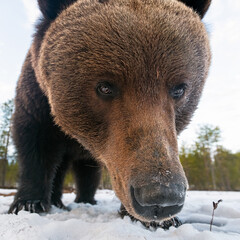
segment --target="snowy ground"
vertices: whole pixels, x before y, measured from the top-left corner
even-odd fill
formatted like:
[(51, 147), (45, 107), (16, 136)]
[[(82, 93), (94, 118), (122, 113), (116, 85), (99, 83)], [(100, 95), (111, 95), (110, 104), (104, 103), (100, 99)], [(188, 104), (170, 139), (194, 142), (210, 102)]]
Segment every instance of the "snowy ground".
[[(75, 240), (80, 239), (88, 240), (92, 239), (103, 240), (128, 240), (158, 240), (162, 239), (181, 240), (240, 240), (240, 192), (208, 192), (192, 191), (188, 192), (184, 208), (178, 216), (185, 223), (177, 229), (172, 227), (166, 231), (162, 229), (152, 230), (147, 230), (138, 222), (132, 223), (128, 216), (122, 219), (117, 214), (120, 204), (113, 191), (105, 190), (98, 190), (96, 197), (98, 204), (94, 206), (87, 204), (79, 204), (73, 203), (75, 195), (71, 193), (63, 195), (63, 202), (72, 209), (69, 213), (53, 207), (50, 213), (45, 215), (31, 214), (27, 212), (21, 211), (18, 216), (6, 214), (10, 204), (13, 200), (13, 196), (5, 197), (0, 195), (0, 240)], [(211, 219), (212, 209), (212, 201), (217, 201), (223, 199), (215, 213), (214, 227), (212, 232), (209, 231), (209, 223)], [(6, 194), (14, 191), (0, 189), (0, 193)]]

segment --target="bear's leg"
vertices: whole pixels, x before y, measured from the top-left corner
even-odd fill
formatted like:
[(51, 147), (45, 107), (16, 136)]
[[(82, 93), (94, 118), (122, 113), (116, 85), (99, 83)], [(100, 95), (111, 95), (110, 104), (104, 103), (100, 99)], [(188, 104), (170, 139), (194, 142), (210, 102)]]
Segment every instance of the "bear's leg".
[(60, 163), (65, 151), (64, 142), (64, 136), (57, 127), (53, 125), (53, 122), (49, 119), (45, 121), (37, 121), (30, 115), (20, 108), (19, 107), (14, 116), (13, 125), (13, 131), (15, 144), (18, 151), (18, 157), (20, 168), (18, 193), (17, 191), (14, 201), (9, 209), (9, 213), (17, 213), (21, 210), (24, 209), (31, 212), (47, 212), (50, 208), (52, 184), (55, 174), (55, 170)]
[(89, 159), (74, 161), (73, 164), (73, 169), (76, 181), (77, 188), (76, 190), (77, 194), (76, 197), (75, 202), (79, 203), (81, 202), (85, 203), (96, 204), (96, 202), (94, 198), (95, 193), (99, 184), (101, 175), (101, 166), (92, 158), (87, 158)]
[(70, 162), (67, 156), (66, 155), (63, 159), (63, 160), (59, 166), (57, 167), (55, 176), (53, 182), (52, 192), (51, 197), (51, 204), (56, 206), (57, 207), (62, 209), (69, 210), (62, 202), (61, 198), (62, 196), (62, 192), (64, 180), (64, 178), (69, 167), (69, 164)]

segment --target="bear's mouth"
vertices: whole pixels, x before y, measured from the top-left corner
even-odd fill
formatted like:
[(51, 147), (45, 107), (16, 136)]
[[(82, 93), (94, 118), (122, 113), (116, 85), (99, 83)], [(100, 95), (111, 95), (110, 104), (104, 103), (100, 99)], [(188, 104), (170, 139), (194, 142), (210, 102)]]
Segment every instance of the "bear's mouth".
[(141, 216), (145, 221), (156, 221), (158, 222), (168, 218), (171, 218), (182, 210), (184, 204), (167, 206), (164, 206), (156, 204), (145, 206), (141, 205), (137, 200), (135, 196), (133, 187), (130, 187), (131, 198), (132, 200), (132, 205), (136, 214)]

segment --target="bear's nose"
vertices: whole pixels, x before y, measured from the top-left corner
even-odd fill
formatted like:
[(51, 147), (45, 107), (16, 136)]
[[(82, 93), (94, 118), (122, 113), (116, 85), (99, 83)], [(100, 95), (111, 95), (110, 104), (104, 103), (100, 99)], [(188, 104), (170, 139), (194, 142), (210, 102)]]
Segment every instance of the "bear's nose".
[(140, 187), (135, 187), (135, 189), (132, 185), (130, 189), (133, 206), (136, 213), (151, 221), (155, 220), (161, 220), (172, 216), (179, 212), (182, 208), (184, 203), (185, 198), (186, 188), (185, 184), (175, 183), (170, 183), (166, 185), (158, 183), (150, 184)]
[(170, 183), (167, 185), (162, 184), (158, 183), (153, 183), (155, 184), (150, 184), (142, 187), (136, 188), (134, 188), (134, 195), (139, 204), (143, 206), (159, 205), (164, 206), (182, 205), (184, 203), (186, 187), (182, 184), (172, 183)]

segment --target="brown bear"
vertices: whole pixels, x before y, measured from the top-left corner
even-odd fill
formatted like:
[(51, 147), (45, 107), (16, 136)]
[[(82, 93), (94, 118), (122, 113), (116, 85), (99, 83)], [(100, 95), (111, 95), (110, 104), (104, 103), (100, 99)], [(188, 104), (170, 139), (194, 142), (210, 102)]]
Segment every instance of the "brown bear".
[(210, 0), (37, 0), (43, 16), (39, 22), (32, 44), (26, 58), (18, 84), (15, 103), (16, 107), (13, 120), (13, 135), (18, 154), (20, 169), (20, 177), (18, 191), (8, 213), (18, 213), (22, 208), (31, 212), (44, 212), (50, 209), (51, 204), (64, 208), (61, 200), (63, 180), (67, 169), (71, 165), (75, 175), (77, 189), (76, 202), (95, 203), (94, 195), (99, 183), (102, 163), (109, 169), (113, 187), (123, 206), (130, 215), (144, 222), (160, 221), (178, 213), (183, 207), (187, 185), (187, 181), (178, 156), (177, 136), (185, 128), (197, 106), (209, 68), (211, 57), (207, 32), (201, 20), (210, 5)]

